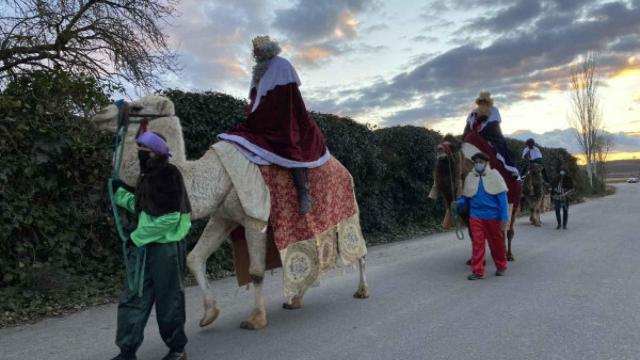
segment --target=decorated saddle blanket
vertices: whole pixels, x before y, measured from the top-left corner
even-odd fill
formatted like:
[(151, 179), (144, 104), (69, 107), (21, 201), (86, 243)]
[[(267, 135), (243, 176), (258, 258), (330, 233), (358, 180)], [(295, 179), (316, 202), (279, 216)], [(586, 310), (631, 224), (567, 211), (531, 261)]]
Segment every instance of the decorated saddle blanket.
[[(335, 268), (339, 259), (346, 265), (354, 264), (366, 254), (366, 244), (360, 229), (359, 212), (355, 196), (352, 177), (344, 166), (333, 157), (322, 166), (308, 170), (309, 189), (313, 204), (312, 210), (303, 216), (299, 214), (298, 196), (289, 169), (273, 165), (269, 166), (258, 166), (245, 159), (250, 166), (239, 166), (247, 176), (256, 176), (254, 170), (245, 170), (252, 167), (258, 170), (260, 177), (259, 181), (242, 178), (234, 181), (234, 177), (242, 177), (242, 174), (230, 175), (243, 206), (264, 206), (264, 201), (269, 200), (268, 223), (267, 270), (283, 267), (285, 298), (303, 294), (308, 288), (319, 284), (319, 274)], [(250, 283), (248, 250), (244, 236), (244, 229), (239, 228), (232, 232), (232, 241), (234, 252), (234, 264), (239, 285)], [(263, 190), (257, 189), (260, 199), (251, 199), (252, 192), (256, 186), (264, 186), (268, 195), (263, 194)], [(246, 214), (252, 213), (262, 217), (265, 209), (244, 210)], [(242, 162), (245, 157), (232, 155), (234, 163)]]

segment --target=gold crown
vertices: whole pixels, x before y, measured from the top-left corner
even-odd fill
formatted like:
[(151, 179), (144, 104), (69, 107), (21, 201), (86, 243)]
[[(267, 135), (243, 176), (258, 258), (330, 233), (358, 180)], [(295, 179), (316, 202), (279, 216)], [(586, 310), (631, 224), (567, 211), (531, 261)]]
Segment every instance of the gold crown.
[(491, 106), (493, 106), (493, 99), (491, 98), (491, 94), (488, 92), (481, 92), (475, 102), (477, 103), (475, 104), (484, 103), (485, 103)]
[(252, 41), (254, 48), (260, 48), (266, 46), (267, 46), (273, 42), (269, 36), (267, 35), (263, 35), (265, 36), (259, 36), (255, 37)]

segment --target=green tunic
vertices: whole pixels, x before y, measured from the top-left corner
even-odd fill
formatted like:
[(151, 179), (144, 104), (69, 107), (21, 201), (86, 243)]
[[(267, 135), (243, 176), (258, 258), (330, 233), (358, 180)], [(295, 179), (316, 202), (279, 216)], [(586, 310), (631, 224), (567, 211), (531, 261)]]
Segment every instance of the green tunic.
[[(151, 243), (168, 243), (180, 241), (186, 236), (191, 227), (191, 215), (178, 212), (173, 212), (157, 217), (153, 217), (142, 211), (139, 216), (137, 228), (130, 235), (132, 242), (139, 247)], [(116, 192), (114, 196), (116, 204), (133, 213), (135, 212), (135, 195), (120, 187)]]

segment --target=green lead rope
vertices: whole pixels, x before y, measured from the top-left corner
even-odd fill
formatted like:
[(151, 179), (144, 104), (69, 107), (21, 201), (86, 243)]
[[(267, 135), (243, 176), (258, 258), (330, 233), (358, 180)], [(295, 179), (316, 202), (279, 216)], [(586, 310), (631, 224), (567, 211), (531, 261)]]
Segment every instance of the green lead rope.
[[(119, 170), (121, 165), (125, 140), (127, 132), (127, 125), (120, 126), (116, 132), (111, 176), (108, 181), (107, 186), (113, 214), (118, 235), (122, 243), (122, 250), (125, 267), (126, 277), (128, 289), (132, 292), (136, 292), (138, 296), (142, 296), (144, 279), (144, 274), (146, 262), (146, 252), (145, 247), (137, 247), (134, 252), (129, 252), (127, 246), (128, 236), (125, 235), (117, 204), (115, 202), (115, 195), (113, 187), (113, 181), (119, 178)], [(129, 257), (133, 257), (135, 261), (133, 268), (129, 265)]]
[[(456, 207), (449, 204), (450, 212), (452, 215), (454, 224), (456, 228), (455, 232), (456, 236), (459, 240), (464, 240), (465, 236), (464, 237), (464, 232), (460, 224), (460, 218)], [(451, 165), (451, 161), (448, 161), (448, 165), (450, 177), (451, 193), (455, 201), (456, 197), (454, 174)]]

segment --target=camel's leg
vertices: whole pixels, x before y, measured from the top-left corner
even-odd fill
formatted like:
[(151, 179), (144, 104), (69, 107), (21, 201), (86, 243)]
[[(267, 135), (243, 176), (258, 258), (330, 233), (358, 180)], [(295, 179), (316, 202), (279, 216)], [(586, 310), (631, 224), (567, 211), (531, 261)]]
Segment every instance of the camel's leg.
[(231, 230), (237, 225), (232, 222), (213, 216), (209, 221), (207, 225), (193, 250), (189, 254), (187, 258), (187, 263), (190, 270), (195, 277), (198, 284), (204, 295), (204, 313), (200, 323), (201, 327), (207, 326), (217, 319), (220, 312), (216, 305), (212, 290), (206, 272), (206, 262), (212, 253), (217, 250), (227, 237)]
[(541, 218), (541, 214), (543, 203), (544, 198), (540, 198), (536, 203), (536, 205), (534, 209), (535, 214), (535, 218), (536, 222), (535, 221), (535, 226), (539, 226), (538, 227), (542, 225)]
[(302, 294), (298, 294), (294, 296), (286, 302), (282, 304), (283, 309), (290, 310), (294, 310), (301, 309), (304, 305), (304, 291)]
[(353, 296), (358, 299), (365, 299), (369, 297), (369, 291), (365, 273), (366, 269), (366, 257), (359, 258), (359, 266), (360, 278), (358, 288), (356, 292)]
[(255, 297), (255, 302), (253, 311), (247, 320), (241, 322), (241, 328), (254, 330), (263, 328), (267, 326), (267, 320), (264, 296), (263, 295), (263, 284), (266, 266), (267, 233), (259, 230), (252, 230), (246, 229), (245, 233), (246, 235), (250, 261), (250, 268), (249, 270), (254, 287)]

